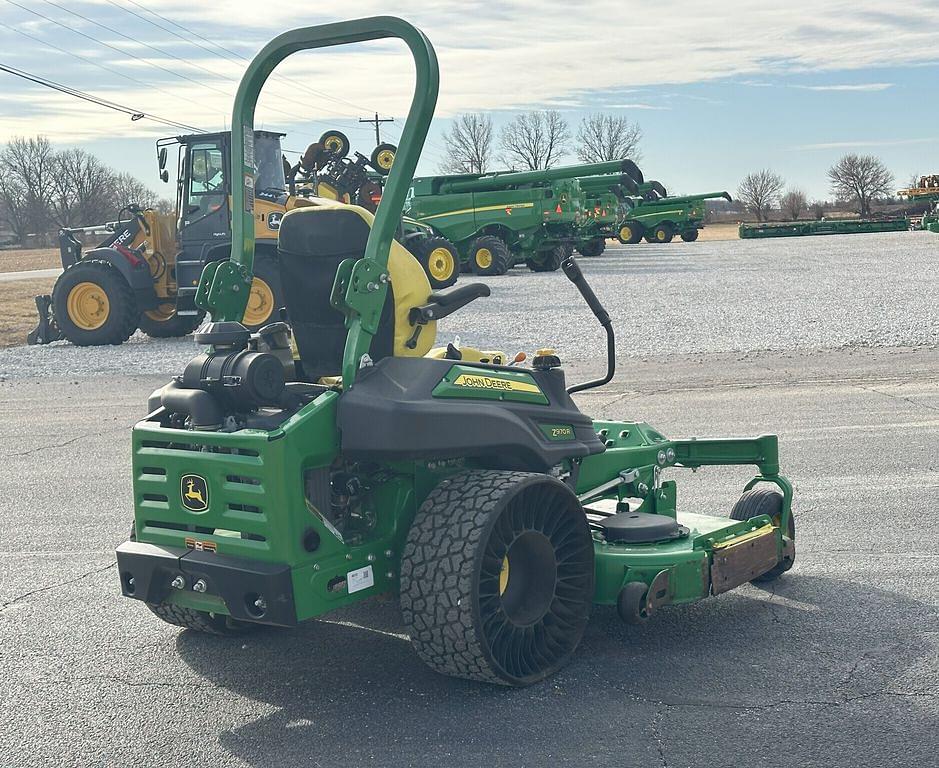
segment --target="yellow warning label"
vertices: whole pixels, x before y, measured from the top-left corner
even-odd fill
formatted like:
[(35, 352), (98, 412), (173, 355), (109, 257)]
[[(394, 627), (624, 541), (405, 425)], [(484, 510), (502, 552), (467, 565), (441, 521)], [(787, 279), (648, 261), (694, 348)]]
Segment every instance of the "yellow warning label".
[(531, 383), (481, 375), (467, 374), (460, 374), (453, 382), (453, 386), (500, 391), (523, 392), (541, 394), (541, 390), (535, 385)]

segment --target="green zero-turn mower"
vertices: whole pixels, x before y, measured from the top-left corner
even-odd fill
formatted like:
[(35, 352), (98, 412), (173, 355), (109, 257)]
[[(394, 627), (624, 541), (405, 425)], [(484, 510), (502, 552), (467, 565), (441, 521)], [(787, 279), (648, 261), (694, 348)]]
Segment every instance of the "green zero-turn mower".
[[(380, 17), (293, 30), (271, 41), (248, 67), (236, 97), (232, 125), (234, 247), (231, 260), (207, 265), (196, 299), (214, 318), (197, 336), (208, 348), (151, 398), (149, 414), (133, 431), (134, 529), (116, 553), (122, 590), (167, 622), (219, 635), (236, 635), (262, 624), (288, 627), (380, 593), (398, 593), (406, 627), (419, 657), (440, 673), (523, 687), (549, 676), (568, 661), (581, 639), (593, 603), (616, 606), (624, 621), (640, 623), (664, 605), (694, 602), (750, 581), (776, 578), (794, 563), (792, 487), (779, 473), (776, 436), (741, 439), (669, 439), (645, 423), (594, 421), (579, 411), (570, 394), (610, 382), (614, 369), (613, 329), (608, 315), (569, 256), (562, 267), (607, 332), (609, 369), (602, 378), (568, 387), (556, 353), (541, 349), (528, 369), (451, 345), (434, 353), (435, 322), (490, 290), (479, 283), (434, 293), (413, 257), (393, 237), (437, 99), (438, 70), (432, 46), (422, 33), (398, 18)], [(376, 214), (343, 204), (294, 210), (283, 216), (278, 248), (291, 327), (275, 323), (252, 335), (240, 323), (252, 277), (254, 156), (251, 144), (255, 104), (262, 84), (280, 61), (296, 51), (390, 37), (405, 41), (416, 64), (416, 89), (388, 184)], [(675, 468), (747, 464), (757, 469), (728, 518), (676, 511), (676, 482), (665, 477)], [(300, 355), (290, 352), (289, 329)]]

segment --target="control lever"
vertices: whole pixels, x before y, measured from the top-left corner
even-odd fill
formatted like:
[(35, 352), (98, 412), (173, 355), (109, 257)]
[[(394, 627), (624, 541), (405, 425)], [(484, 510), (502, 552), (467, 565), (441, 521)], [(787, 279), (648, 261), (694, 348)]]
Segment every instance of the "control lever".
[(572, 385), (566, 389), (569, 394), (604, 385), (611, 381), (615, 372), (615, 342), (613, 326), (610, 316), (601, 303), (586, 280), (576, 260), (571, 254), (562, 261), (561, 266), (565, 274), (578, 290), (606, 332), (607, 340), (607, 372), (603, 378)]

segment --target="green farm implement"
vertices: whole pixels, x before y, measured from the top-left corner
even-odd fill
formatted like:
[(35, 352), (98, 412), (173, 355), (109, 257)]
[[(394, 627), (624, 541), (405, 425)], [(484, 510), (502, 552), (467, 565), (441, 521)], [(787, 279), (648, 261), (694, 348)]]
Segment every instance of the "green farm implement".
[(591, 176), (578, 178), (578, 183), (581, 189), (584, 208), (584, 216), (579, 231), (581, 237), (576, 246), (577, 251), (585, 257), (600, 255), (605, 249), (607, 239), (618, 236), (621, 225), (625, 220), (632, 205), (629, 195), (638, 193), (640, 186), (643, 182), (642, 174), (636, 168), (633, 175), (625, 174)]
[(914, 203), (926, 206), (926, 210), (920, 221), (920, 228), (935, 233), (939, 233), (939, 173), (921, 177), (917, 186), (899, 190), (898, 195)]
[[(614, 330), (609, 316), (569, 254), (562, 269), (598, 320), (607, 338), (607, 373), (598, 379), (568, 386), (558, 353), (541, 348), (528, 367), (509, 364), (501, 353), (435, 346), (436, 321), (489, 294), (487, 286), (473, 283), (434, 293), (419, 263), (394, 237), (437, 98), (438, 72), (433, 46), (421, 32), (396, 17), (379, 17), (291, 30), (266, 45), (248, 67), (236, 95), (232, 119), (233, 245), (231, 259), (206, 266), (196, 299), (213, 317), (197, 336), (204, 348), (178, 377), (151, 396), (147, 415), (132, 431), (135, 521), (130, 539), (116, 550), (121, 590), (169, 623), (220, 635), (237, 635), (260, 625), (290, 626), (384, 592), (398, 597), (407, 631), (419, 657), (440, 673), (508, 685), (527, 685), (548, 677), (568, 661), (580, 642), (593, 603), (615, 605), (624, 620), (640, 624), (665, 606), (690, 603), (752, 581), (775, 579), (794, 563), (793, 487), (779, 472), (777, 438), (670, 439), (644, 422), (596, 421), (581, 413), (570, 395), (608, 383), (614, 375)], [(414, 58), (417, 84), (393, 167), (374, 217), (361, 207), (339, 203), (290, 210), (281, 220), (277, 247), (290, 324), (274, 323), (253, 334), (241, 325), (254, 265), (255, 152), (251, 142), (256, 101), (268, 76), (285, 57), (298, 51), (392, 37), (402, 39)], [(674, 472), (723, 465), (752, 465), (757, 469), (727, 518), (679, 510)], [(750, 646), (722, 650), (752, 656)]]
[(465, 267), (479, 275), (501, 275), (517, 263), (525, 263), (532, 271), (555, 271), (573, 247), (581, 242), (580, 227), (585, 218), (583, 194), (576, 178), (584, 175), (607, 174), (635, 175), (639, 173), (632, 161), (624, 160), (534, 171), (455, 175), (418, 178), (413, 180), (407, 206), (408, 215), (432, 226), (436, 232), (455, 244)]
[(647, 187), (642, 190), (643, 196), (633, 199), (633, 204), (620, 227), (617, 237), (623, 244), (634, 244), (643, 239), (650, 243), (669, 243), (677, 235), (687, 243), (697, 240), (699, 232), (704, 226), (707, 200), (720, 198), (731, 202), (731, 196), (726, 192), (712, 192), (695, 195), (667, 197), (664, 190), (658, 182), (647, 182)]
[(910, 220), (906, 217), (899, 218), (866, 220), (829, 220), (752, 224), (739, 224), (739, 238), (746, 239), (827, 235), (840, 235), (906, 231), (910, 229)]

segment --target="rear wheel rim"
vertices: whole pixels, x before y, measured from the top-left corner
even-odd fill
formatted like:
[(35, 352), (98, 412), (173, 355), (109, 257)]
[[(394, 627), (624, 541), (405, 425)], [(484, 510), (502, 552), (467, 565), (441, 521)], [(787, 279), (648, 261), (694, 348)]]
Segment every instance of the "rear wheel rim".
[(376, 160), (377, 165), (384, 170), (390, 170), (393, 164), (395, 154), (393, 151), (385, 149), (378, 153)]
[(623, 240), (627, 240), (631, 239), (632, 235), (632, 231), (630, 227), (624, 226), (620, 231), (620, 236)]
[(243, 320), (245, 325), (252, 326), (258, 326), (266, 322), (271, 316), (274, 311), (274, 293), (269, 284), (262, 278), (255, 276), (252, 283), (247, 306), (245, 310)]
[(77, 284), (72, 288), (67, 297), (67, 310), (69, 318), (79, 329), (87, 331), (97, 330), (106, 323), (110, 314), (110, 303), (106, 291), (96, 283), (88, 281), (84, 281)]
[(429, 256), (428, 263), (428, 268), (431, 275), (435, 280), (441, 281), (445, 281), (451, 278), (455, 270), (455, 261), (450, 251), (447, 248), (439, 247), (432, 250)]
[(475, 259), (477, 266), (481, 269), (488, 269), (493, 264), (493, 253), (487, 248), (481, 248), (476, 252)]

